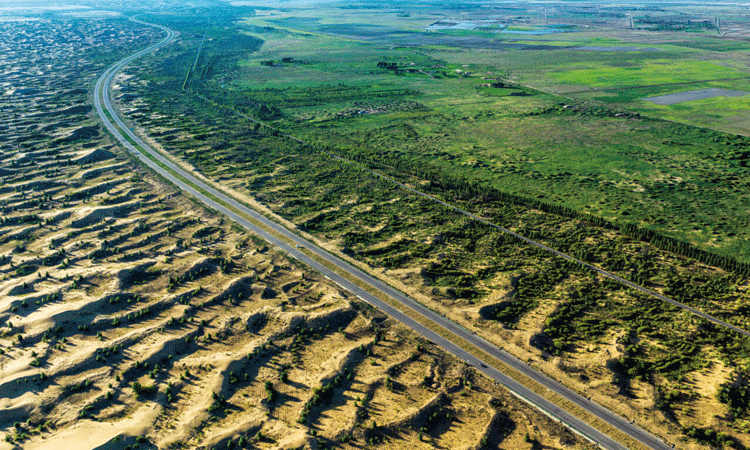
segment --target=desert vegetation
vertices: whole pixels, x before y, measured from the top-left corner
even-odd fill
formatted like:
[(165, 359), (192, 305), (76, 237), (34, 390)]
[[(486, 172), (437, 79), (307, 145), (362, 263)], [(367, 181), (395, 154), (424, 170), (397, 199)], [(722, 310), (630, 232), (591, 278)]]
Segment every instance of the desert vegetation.
[[(0, 156), (0, 370), (0, 448), (66, 448), (73, 442), (92, 448), (398, 448), (502, 448), (587, 448), (587, 442), (516, 398), (478, 373), (253, 235), (188, 199), (147, 171), (110, 140), (91, 112), (90, 86), (102, 70), (141, 43), (157, 38), (153, 31), (124, 20), (17, 21), (3, 27), (3, 44), (13, 49), (12, 66), (0, 79), (6, 89), (0, 118), (3, 128)], [(120, 82), (118, 100), (126, 104), (139, 101), (146, 82), (127, 76)], [(159, 113), (131, 110), (136, 120), (159, 120)], [(53, 59), (58, 69), (43, 76)]]
[[(748, 351), (747, 339), (562, 260), (362, 170), (364, 166), (484, 217), (503, 226), (746, 329), (748, 276), (740, 215), (717, 215), (705, 208), (697, 216), (686, 211), (716, 201), (729, 210), (740, 206), (744, 137), (665, 121), (584, 96), (565, 99), (528, 87), (488, 64), (459, 65), (458, 58), (474, 59), (475, 51), (438, 51), (429, 45), (414, 51), (361, 45), (338, 67), (330, 64), (355, 45), (341, 38), (315, 36), (316, 22), (279, 14), (273, 20), (252, 18), (237, 26), (244, 39), (221, 44), (227, 31), (205, 31), (212, 41), (202, 47), (188, 86), (182, 77), (193, 64), (202, 34), (183, 38), (172, 51), (121, 77), (121, 107), (135, 126), (155, 131), (154, 140), (165, 150), (238, 195), (352, 261), (358, 261), (410, 295), (617, 412), (687, 448), (723, 445), (744, 446), (748, 423), (743, 401)], [(646, 150), (634, 147), (635, 136), (648, 142), (650, 167), (635, 172), (660, 175), (647, 181), (615, 176), (614, 157), (597, 145), (597, 175), (580, 165), (587, 155), (577, 154), (563, 172), (558, 164), (564, 151), (584, 151), (555, 134), (573, 126), (583, 134), (570, 139), (618, 140), (628, 155), (621, 160), (632, 168)], [(327, 379), (305, 403), (297, 421), (320, 417), (316, 407), (336, 389)], [(278, 399), (283, 385), (273, 382), (261, 396)], [(713, 180), (691, 178), (691, 168), (716, 174)], [(390, 376), (382, 381), (386, 391), (398, 390), (398, 380)], [(430, 430), (430, 412), (419, 427)], [(221, 123), (214, 121), (217, 108), (223, 114)], [(360, 167), (332, 156), (345, 156)], [(327, 12), (340, 21), (340, 11)]]

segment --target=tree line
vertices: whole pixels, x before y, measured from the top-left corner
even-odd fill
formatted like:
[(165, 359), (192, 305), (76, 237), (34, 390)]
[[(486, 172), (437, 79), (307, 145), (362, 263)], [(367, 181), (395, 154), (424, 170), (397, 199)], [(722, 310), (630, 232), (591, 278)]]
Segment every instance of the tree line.
[[(744, 276), (750, 276), (750, 263), (741, 261), (731, 256), (717, 254), (700, 248), (693, 244), (660, 234), (655, 230), (631, 223), (616, 223), (590, 213), (536, 199), (506, 192), (485, 184), (473, 183), (467, 179), (452, 175), (433, 167), (420, 165), (394, 157), (379, 155), (379, 167), (392, 166), (395, 173), (405, 173), (428, 181), (427, 185), (423, 186), (423, 191), (439, 198), (447, 198), (446, 194), (458, 201), (479, 201), (483, 203), (504, 203), (537, 210), (559, 216), (578, 220), (597, 227), (615, 230), (633, 239), (650, 244), (662, 250), (698, 261), (702, 263)], [(348, 152), (344, 150), (321, 146), (320, 150), (331, 153), (346, 153), (346, 157), (356, 162), (370, 164), (369, 160), (361, 154)]]

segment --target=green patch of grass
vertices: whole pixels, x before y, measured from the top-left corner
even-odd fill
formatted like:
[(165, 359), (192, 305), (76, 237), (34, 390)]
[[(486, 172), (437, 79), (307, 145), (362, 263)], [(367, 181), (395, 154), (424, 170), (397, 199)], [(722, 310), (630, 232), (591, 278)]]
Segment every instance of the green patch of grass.
[(678, 46), (687, 48), (720, 52), (745, 51), (750, 50), (750, 46), (746, 42), (713, 38), (697, 38), (687, 41), (670, 42), (670, 45)]
[(657, 59), (642, 61), (629, 67), (609, 67), (599, 64), (581, 64), (558, 71), (551, 71), (547, 74), (560, 83), (594, 87), (616, 87), (639, 86), (663, 84), (671, 84), (731, 78), (740, 78), (747, 77), (747, 73), (732, 68), (717, 64), (698, 61), (680, 61)]

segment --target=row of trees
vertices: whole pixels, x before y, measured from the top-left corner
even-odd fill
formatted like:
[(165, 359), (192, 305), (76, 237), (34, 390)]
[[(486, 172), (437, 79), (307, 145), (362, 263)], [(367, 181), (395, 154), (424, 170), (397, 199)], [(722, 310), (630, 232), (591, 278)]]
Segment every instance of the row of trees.
[[(495, 187), (476, 183), (459, 176), (452, 175), (439, 168), (426, 165), (420, 161), (418, 166), (414, 162), (379, 154), (378, 170), (391, 165), (396, 173), (406, 173), (428, 181), (421, 189), (439, 198), (455, 201), (478, 203), (486, 205), (499, 204), (509, 204), (538, 210), (555, 215), (579, 220), (594, 226), (618, 231), (634, 239), (648, 243), (660, 249), (696, 260), (700, 262), (745, 276), (750, 276), (750, 263), (740, 261), (730, 256), (717, 254), (672, 237), (661, 235), (655, 230), (631, 223), (616, 223), (590, 213), (528, 197), (501, 191)], [(343, 153), (351, 160), (369, 165), (370, 161), (360, 152), (348, 152), (344, 149), (322, 146), (314, 149), (330, 153)]]

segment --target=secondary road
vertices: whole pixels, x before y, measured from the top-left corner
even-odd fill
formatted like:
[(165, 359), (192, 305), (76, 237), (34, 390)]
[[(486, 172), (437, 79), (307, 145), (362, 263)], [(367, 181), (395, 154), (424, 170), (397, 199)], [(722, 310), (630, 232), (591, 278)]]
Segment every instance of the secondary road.
[[(658, 438), (608, 410), (590, 401), (530, 367), (506, 352), (455, 323), (429, 309), (397, 290), (378, 280), (223, 193), (183, 169), (148, 145), (121, 120), (111, 102), (110, 87), (114, 76), (127, 64), (170, 43), (176, 33), (163, 26), (135, 21), (144, 25), (155, 26), (165, 31), (166, 37), (157, 43), (114, 64), (97, 81), (94, 94), (95, 107), (105, 126), (122, 145), (144, 164), (209, 207), (223, 214), (324, 275), (370, 304), (403, 323), (444, 349), (465, 361), (492, 379), (505, 385), (510, 391), (606, 449), (621, 450), (626, 447), (505, 374), (487, 364), (455, 343), (464, 341), (483, 351), (552, 392), (569, 401), (648, 447), (660, 450), (673, 448)], [(454, 337), (449, 340), (360, 286), (365, 285), (398, 302), (402, 308), (409, 308), (423, 319), (441, 327)], [(340, 274), (347, 273), (357, 279), (357, 284)], [(322, 259), (339, 270), (333, 270), (318, 261)]]
[[(473, 219), (519, 239), (532, 245), (545, 250), (567, 260), (578, 264), (620, 283), (683, 309), (719, 326), (732, 330), (750, 338), (750, 332), (721, 320), (715, 317), (642, 286), (627, 280), (615, 274), (552, 248), (542, 243), (526, 237), (463, 209), (457, 207), (428, 194), (415, 189), (371, 169), (361, 164), (328, 151), (319, 149), (319, 151), (326, 154), (335, 159), (354, 166), (375, 176), (398, 186), (412, 193), (440, 204)], [(277, 131), (282, 135), (299, 143), (308, 145), (305, 141), (267, 125), (242, 113), (232, 110), (235, 114), (273, 130)], [(198, 96), (204, 100), (209, 101), (204, 96)]]

